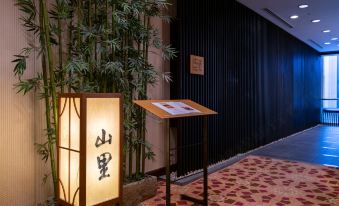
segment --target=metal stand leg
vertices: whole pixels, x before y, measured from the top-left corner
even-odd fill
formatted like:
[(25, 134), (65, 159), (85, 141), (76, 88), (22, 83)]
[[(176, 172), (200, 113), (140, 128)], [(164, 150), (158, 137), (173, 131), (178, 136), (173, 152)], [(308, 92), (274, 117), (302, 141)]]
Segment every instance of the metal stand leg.
[(185, 195), (181, 195), (181, 198), (185, 200), (186, 200), (200, 204), (205, 205), (203, 206), (208, 206), (208, 117), (206, 116), (204, 116), (203, 123), (203, 140), (202, 144), (203, 150), (203, 200), (201, 200)]
[(209, 205), (208, 204), (208, 137), (207, 139), (208, 133), (208, 118), (209, 117), (205, 116), (203, 122), (204, 120), (203, 127), (203, 174), (204, 178), (203, 183), (204, 192), (203, 197), (204, 198), (203, 202), (205, 206)]
[(168, 130), (168, 134), (166, 139), (165, 142), (165, 155), (166, 173), (166, 206), (170, 206), (170, 196), (171, 198), (170, 187), (171, 182), (170, 180), (171, 176), (170, 178), (170, 128), (169, 119), (166, 119), (166, 126)]

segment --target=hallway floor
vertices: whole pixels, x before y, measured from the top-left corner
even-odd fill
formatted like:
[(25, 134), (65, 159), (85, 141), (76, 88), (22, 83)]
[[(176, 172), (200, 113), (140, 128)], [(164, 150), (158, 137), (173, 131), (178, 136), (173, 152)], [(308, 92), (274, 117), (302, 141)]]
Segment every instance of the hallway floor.
[[(224, 164), (210, 169), (209, 182), (209, 205), (219, 206), (226, 205), (276, 205), (280, 206), (289, 205), (319, 205), (326, 206), (339, 205), (339, 127), (320, 125), (296, 134), (252, 151), (233, 159), (227, 160)], [(189, 202), (181, 200), (180, 194), (187, 194), (197, 198), (201, 197), (202, 187), (202, 179), (198, 179), (190, 183), (182, 186), (171, 184), (171, 197), (173, 205), (193, 205)], [(165, 205), (165, 185), (163, 181), (159, 181), (157, 196), (140, 205), (147, 206), (160, 206)]]
[(328, 166), (332, 166), (339, 167), (339, 127), (333, 126), (320, 125), (305, 131), (296, 134), (279, 141), (273, 143), (264, 147), (257, 149), (249, 154), (254, 155), (266, 156), (279, 159), (293, 160), (303, 162)]
[[(228, 167), (209, 175), (208, 206), (226, 206), (230, 205), (241, 206), (303, 206), (307, 205), (326, 206), (339, 206), (339, 168), (323, 166), (287, 160), (282, 160), (268, 157), (256, 156), (251, 155)], [(181, 199), (181, 193), (197, 199), (202, 199), (202, 178), (184, 186), (171, 184), (171, 205), (198, 205)], [(161, 180), (158, 184), (157, 195), (141, 204), (141, 206), (165, 206), (165, 182)]]

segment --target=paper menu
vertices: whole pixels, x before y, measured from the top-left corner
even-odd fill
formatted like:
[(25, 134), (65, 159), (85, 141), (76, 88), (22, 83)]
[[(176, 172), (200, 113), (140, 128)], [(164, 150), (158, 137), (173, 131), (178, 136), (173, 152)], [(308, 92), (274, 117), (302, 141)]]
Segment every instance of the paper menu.
[(188, 105), (182, 102), (153, 102), (152, 104), (167, 112), (172, 115), (179, 115), (193, 113), (200, 113), (200, 111), (195, 109)]

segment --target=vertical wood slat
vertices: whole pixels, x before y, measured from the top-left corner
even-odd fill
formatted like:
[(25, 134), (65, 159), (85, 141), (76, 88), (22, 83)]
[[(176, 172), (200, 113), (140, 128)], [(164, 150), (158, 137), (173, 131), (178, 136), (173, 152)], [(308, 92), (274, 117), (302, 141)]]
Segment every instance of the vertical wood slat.
[[(171, 87), (171, 98), (189, 98), (217, 111), (220, 114), (209, 119), (209, 160), (211, 164), (276, 140), (288, 135), (315, 125), (319, 122), (320, 104), (319, 106), (321, 68), (320, 55), (314, 50), (263, 18), (236, 2), (230, 1), (184, 0), (186, 1), (178, 1), (178, 19), (171, 29), (171, 43), (180, 51), (179, 59), (172, 62), (171, 71), (175, 80)], [(178, 176), (183, 175), (202, 167), (201, 134), (201, 119), (189, 119), (178, 122)], [(205, 76), (189, 75), (189, 54), (194, 54), (205, 57)]]

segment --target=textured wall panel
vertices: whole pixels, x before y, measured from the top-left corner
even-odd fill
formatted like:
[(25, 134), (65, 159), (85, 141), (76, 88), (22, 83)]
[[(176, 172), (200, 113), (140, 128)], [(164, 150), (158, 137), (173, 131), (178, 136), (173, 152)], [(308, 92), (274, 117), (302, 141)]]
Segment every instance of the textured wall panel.
[[(319, 122), (319, 101), (321, 89), (321, 67), (320, 57), (318, 53), (271, 23), (235, 1), (208, 0), (184, 0), (178, 2), (178, 19), (171, 30), (172, 34), (171, 38), (174, 45), (180, 51), (179, 60), (172, 62), (172, 69), (174, 80), (171, 90), (171, 98), (189, 98), (215, 110), (220, 114), (209, 119), (209, 160), (211, 164), (249, 150), (310, 127)], [(201, 168), (201, 121), (192, 119), (179, 121), (178, 128), (178, 174), (183, 175), (191, 171)], [(203, 76), (189, 74), (189, 54), (193, 54), (205, 57), (205, 75)]]
[[(27, 43), (25, 33), (19, 24), (19, 13), (14, 6), (15, 1), (9, 0), (3, 0), (0, 4), (0, 78), (0, 132), (1, 130), (0, 140), (0, 206), (30, 206), (35, 205), (35, 176), (34, 172), (35, 168), (34, 133), (34, 102), (33, 95), (29, 94), (25, 96), (17, 95), (12, 85), (17, 82), (13, 76), (13, 64), (11, 63), (14, 54), (18, 54)], [(27, 65), (34, 69), (32, 60)], [(26, 77), (30, 76), (34, 72), (28, 72)]]

